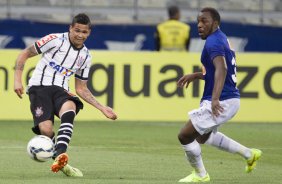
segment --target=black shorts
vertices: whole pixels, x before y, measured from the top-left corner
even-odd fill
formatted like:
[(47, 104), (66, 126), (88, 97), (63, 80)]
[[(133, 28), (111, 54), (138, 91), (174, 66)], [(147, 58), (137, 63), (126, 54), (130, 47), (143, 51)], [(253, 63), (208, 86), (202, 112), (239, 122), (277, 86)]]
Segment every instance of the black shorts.
[(64, 89), (58, 86), (32, 86), (28, 91), (28, 93), (30, 101), (30, 109), (32, 113), (34, 122), (34, 126), (32, 129), (34, 133), (39, 134), (40, 134), (38, 126), (39, 123), (47, 120), (51, 120), (54, 124), (54, 116), (55, 114), (58, 118), (59, 116), (59, 112), (62, 106), (65, 102), (69, 100), (73, 101), (76, 105), (76, 114), (78, 114), (79, 110), (83, 108), (83, 104), (78, 97), (70, 93)]

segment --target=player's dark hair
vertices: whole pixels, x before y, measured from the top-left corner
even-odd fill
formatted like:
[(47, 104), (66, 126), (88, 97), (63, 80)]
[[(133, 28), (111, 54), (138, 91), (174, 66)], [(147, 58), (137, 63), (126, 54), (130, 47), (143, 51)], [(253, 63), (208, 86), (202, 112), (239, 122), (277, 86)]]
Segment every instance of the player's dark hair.
[(82, 13), (77, 14), (73, 19), (72, 21), (72, 25), (73, 27), (75, 23), (86, 25), (90, 26), (89, 27), (90, 30), (91, 28), (91, 22), (89, 18), (86, 14)]
[(214, 8), (208, 7), (204, 8), (200, 11), (203, 12), (210, 12), (211, 15), (213, 20), (216, 21), (218, 21), (219, 26), (220, 24), (220, 15), (218, 11)]
[(172, 18), (176, 16), (177, 14), (178, 12), (179, 14), (179, 8), (176, 6), (171, 6), (169, 7), (168, 8), (168, 14), (170, 18)]

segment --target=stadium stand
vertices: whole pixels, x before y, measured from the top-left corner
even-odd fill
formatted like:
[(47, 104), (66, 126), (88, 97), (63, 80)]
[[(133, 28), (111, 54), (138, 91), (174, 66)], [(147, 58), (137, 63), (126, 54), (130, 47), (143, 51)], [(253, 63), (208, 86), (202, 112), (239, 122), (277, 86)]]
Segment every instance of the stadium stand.
[(18, 19), (27, 19), (52, 22), (69, 22), (72, 16), (78, 12), (83, 11), (89, 14), (91, 18), (97, 22), (108, 23), (112, 24), (115, 23), (133, 23), (155, 24), (166, 19), (166, 6), (173, 4), (178, 5), (181, 9), (183, 21), (196, 21), (195, 18), (199, 9), (203, 7), (210, 6), (219, 9), (224, 17), (223, 20), (228, 21), (264, 25), (282, 26), (282, 0), (198, 0), (82, 0), (78, 1), (72, 0), (0, 0), (0, 18), (3, 19), (7, 18)]

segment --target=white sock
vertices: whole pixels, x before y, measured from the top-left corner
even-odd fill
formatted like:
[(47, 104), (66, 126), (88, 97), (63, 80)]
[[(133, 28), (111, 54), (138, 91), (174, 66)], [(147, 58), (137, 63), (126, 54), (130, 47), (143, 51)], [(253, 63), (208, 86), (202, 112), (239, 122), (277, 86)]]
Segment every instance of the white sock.
[(200, 177), (204, 177), (206, 174), (207, 173), (204, 166), (201, 155), (201, 148), (198, 142), (196, 140), (191, 143), (186, 145), (182, 145), (184, 150), (185, 150), (186, 155), (187, 159), (191, 165), (195, 170), (195, 171)]
[(207, 144), (218, 148), (225, 151), (232, 153), (236, 153), (242, 156), (246, 159), (250, 158), (252, 153), (250, 149), (242, 145), (234, 140), (219, 132), (215, 132), (217, 133), (211, 133), (210, 137), (209, 138), (206, 142), (205, 144)]

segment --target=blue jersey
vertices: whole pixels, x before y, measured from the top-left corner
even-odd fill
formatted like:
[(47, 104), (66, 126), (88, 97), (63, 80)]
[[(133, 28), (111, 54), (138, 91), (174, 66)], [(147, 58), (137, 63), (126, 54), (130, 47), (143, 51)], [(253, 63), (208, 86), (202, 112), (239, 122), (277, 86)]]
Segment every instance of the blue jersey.
[(211, 102), (212, 97), (212, 93), (214, 85), (214, 80), (215, 68), (213, 64), (213, 59), (217, 56), (224, 56), (226, 61), (227, 67), (227, 72), (224, 85), (220, 96), (220, 100), (223, 100), (233, 98), (240, 98), (239, 91), (236, 86), (236, 68), (235, 51), (231, 50), (230, 45), (225, 34), (219, 29), (207, 37), (203, 51), (202, 50), (201, 61), (206, 70), (206, 74), (204, 75), (205, 85), (202, 100), (210, 100)]

